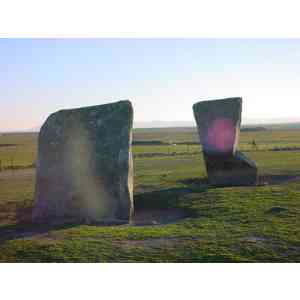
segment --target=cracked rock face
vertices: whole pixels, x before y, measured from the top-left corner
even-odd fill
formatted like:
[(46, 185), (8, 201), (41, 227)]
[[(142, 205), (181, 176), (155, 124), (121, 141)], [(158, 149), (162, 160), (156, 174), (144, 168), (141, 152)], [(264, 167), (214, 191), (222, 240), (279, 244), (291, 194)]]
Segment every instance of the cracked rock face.
[(194, 104), (193, 109), (201, 144), (202, 144), (203, 151), (209, 182), (216, 186), (245, 185), (252, 185), (257, 183), (257, 168), (254, 162), (241, 153), (237, 151), (238, 140), (240, 131), (242, 107), (242, 98), (228, 98), (224, 99), (211, 101), (202, 101)]
[(131, 146), (132, 140), (133, 110), (130, 101), (121, 101), (116, 103), (66, 110), (62, 110), (50, 115), (42, 127), (39, 135), (36, 186), (35, 191), (35, 201), (33, 213), (33, 221), (43, 223), (60, 222), (107, 222), (122, 221), (129, 222), (133, 213), (133, 167)]

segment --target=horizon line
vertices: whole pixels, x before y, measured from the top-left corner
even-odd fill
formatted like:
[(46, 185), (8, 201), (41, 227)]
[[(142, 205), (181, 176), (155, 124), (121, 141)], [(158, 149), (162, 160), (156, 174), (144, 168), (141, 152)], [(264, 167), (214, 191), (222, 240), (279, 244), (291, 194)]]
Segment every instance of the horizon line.
[[(296, 121), (287, 121), (273, 122), (269, 122), (245, 123), (241, 124), (241, 128), (244, 127), (249, 126), (253, 127), (254, 126), (262, 126), (262, 125), (266, 126), (279, 125), (300, 124), (300, 120)], [(163, 126), (145, 127), (133, 126), (133, 129), (154, 129), (173, 128), (197, 128), (196, 124), (194, 125), (191, 124), (190, 126), (186, 125), (187, 126), (176, 124), (178, 125), (172, 126)], [(11, 133), (38, 133), (41, 129), (37, 129), (33, 128), (34, 129), (18, 129), (12, 130), (14, 129), (8, 130), (1, 130), (0, 128), (0, 134)], [(152, 123), (156, 122), (167, 123), (192, 123), (192, 121), (138, 121), (134, 123)]]

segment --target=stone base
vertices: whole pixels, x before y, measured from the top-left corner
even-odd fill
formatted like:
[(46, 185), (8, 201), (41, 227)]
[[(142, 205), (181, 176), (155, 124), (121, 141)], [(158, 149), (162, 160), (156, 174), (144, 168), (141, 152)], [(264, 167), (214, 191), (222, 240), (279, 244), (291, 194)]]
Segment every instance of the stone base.
[(217, 186), (239, 186), (256, 185), (258, 173), (257, 168), (254, 162), (250, 159), (240, 152), (236, 152), (236, 156), (210, 155), (204, 153), (204, 155), (208, 177), (210, 184)]

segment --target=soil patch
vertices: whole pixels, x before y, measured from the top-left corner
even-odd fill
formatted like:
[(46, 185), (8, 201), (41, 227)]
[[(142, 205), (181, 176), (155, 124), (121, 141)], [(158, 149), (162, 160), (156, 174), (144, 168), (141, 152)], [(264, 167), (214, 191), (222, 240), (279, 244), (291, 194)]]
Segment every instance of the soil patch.
[[(153, 238), (142, 240), (128, 240), (120, 241), (116, 243), (116, 246), (120, 246), (125, 249), (128, 250), (138, 247), (147, 248), (170, 248), (175, 247), (180, 244), (181, 244), (183, 240), (187, 240), (184, 238), (185, 239), (174, 237), (167, 237), (165, 238)], [(195, 238), (192, 240), (200, 240), (200, 238)]]
[(252, 235), (254, 236), (248, 236), (241, 239), (240, 241), (247, 244), (256, 246), (264, 248), (267, 247), (272, 249), (275, 251), (276, 251), (280, 248), (280, 244), (278, 242), (274, 241), (271, 240), (271, 239), (260, 236), (256, 236)]
[(173, 247), (180, 243), (180, 239), (176, 238), (150, 238), (152, 239), (140, 240), (127, 240), (118, 242), (118, 246), (122, 246), (121, 247), (129, 250), (133, 248), (139, 247), (148, 248)]

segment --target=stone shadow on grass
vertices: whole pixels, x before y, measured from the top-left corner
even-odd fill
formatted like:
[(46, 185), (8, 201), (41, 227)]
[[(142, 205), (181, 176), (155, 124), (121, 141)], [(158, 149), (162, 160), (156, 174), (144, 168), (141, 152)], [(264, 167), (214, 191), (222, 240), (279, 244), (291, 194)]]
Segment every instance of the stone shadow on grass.
[(189, 178), (177, 181), (180, 183), (186, 185), (187, 187), (195, 189), (196, 188), (200, 189), (203, 188), (208, 188), (210, 185), (207, 177), (203, 178)]
[(186, 208), (180, 206), (181, 197), (194, 193), (200, 193), (205, 191), (208, 186), (203, 184), (198, 185), (198, 181), (191, 180), (191, 181), (182, 182), (186, 187), (177, 187), (166, 189), (159, 190), (155, 191), (136, 194), (134, 198), (135, 208), (135, 212), (133, 218), (133, 225), (137, 226), (152, 225), (163, 225), (176, 222), (180, 220), (185, 218), (192, 217), (192, 212)]
[(27, 222), (25, 223), (19, 222), (21, 223), (12, 224), (8, 225), (0, 226), (0, 245), (5, 242), (10, 240), (17, 239), (28, 238), (41, 234), (45, 234), (52, 230), (66, 229), (71, 228), (78, 225), (79, 224), (74, 224), (52, 225), (39, 225)]

